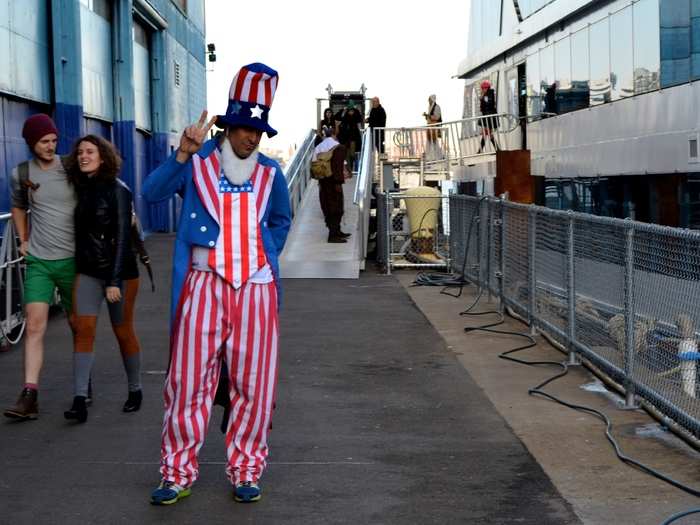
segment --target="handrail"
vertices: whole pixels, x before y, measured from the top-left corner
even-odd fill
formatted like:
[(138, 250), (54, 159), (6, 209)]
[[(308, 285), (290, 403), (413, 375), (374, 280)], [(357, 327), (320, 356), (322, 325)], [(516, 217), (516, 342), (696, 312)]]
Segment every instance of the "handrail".
[(296, 183), (295, 178), (300, 174), (299, 165), (303, 158), (308, 154), (308, 150), (313, 148), (313, 143), (315, 135), (314, 130), (309, 130), (305, 136), (300, 147), (297, 148), (288, 165), (286, 176), (286, 178), (288, 185), (288, 189), (292, 189), (292, 186)]
[(366, 129), (363, 134), (360, 156), (360, 165), (358, 171), (354, 197), (354, 204), (358, 206), (359, 217), (360, 252), (360, 261), (366, 260), (369, 234), (369, 220), (371, 204), (371, 189), (374, 173), (374, 162), (375, 158), (374, 153), (374, 143), (372, 129)]
[(286, 177), (292, 215), (294, 217), (303, 197), (310, 178), (310, 164), (313, 151), (316, 134), (314, 130), (309, 130), (302, 142), (301, 146), (297, 149), (288, 166)]
[(354, 204), (359, 205), (361, 200), (363, 199), (368, 189), (368, 181), (371, 182), (371, 178), (373, 174), (370, 164), (373, 159), (371, 154), (372, 150), (372, 134), (369, 128), (364, 130), (362, 140), (358, 171), (358, 180), (355, 188), (354, 199)]

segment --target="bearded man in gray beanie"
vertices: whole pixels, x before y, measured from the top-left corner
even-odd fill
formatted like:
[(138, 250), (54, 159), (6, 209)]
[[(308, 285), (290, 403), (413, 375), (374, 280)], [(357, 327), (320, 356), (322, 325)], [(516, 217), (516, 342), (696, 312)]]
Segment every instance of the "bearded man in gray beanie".
[(59, 291), (61, 302), (70, 319), (73, 281), (75, 277), (73, 216), (76, 203), (76, 195), (60, 159), (56, 154), (58, 131), (52, 119), (46, 114), (36, 114), (27, 119), (23, 128), (22, 135), (33, 155), (31, 160), (21, 163), (11, 173), (11, 214), (20, 242), (20, 253), (25, 257), (26, 271), (24, 286), (24, 301), (26, 320), (24, 367), (24, 386), (15, 405), (5, 410), (4, 416), (18, 420), (29, 420), (38, 418), (38, 386), (44, 351), (44, 336), (48, 321), (49, 307), (54, 298), (55, 290)]

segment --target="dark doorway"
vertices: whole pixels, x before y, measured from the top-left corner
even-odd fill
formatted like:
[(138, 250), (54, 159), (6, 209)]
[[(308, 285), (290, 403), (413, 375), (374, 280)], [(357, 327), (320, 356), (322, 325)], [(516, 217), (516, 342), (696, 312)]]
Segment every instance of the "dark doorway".
[(518, 116), (520, 120), (522, 143), (521, 145), (522, 149), (527, 149), (527, 136), (526, 132), (527, 124), (527, 92), (526, 69), (526, 63), (518, 64)]

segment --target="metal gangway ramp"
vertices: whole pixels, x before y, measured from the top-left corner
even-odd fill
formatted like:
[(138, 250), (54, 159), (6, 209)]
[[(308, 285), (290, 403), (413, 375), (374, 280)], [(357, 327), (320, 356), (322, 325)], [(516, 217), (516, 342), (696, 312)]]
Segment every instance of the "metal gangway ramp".
[(293, 221), (289, 236), (280, 260), (281, 274), (284, 278), (320, 278), (357, 279), (364, 266), (366, 251), (366, 222), (369, 214), (363, 212), (368, 204), (370, 179), (369, 172), (363, 165), (370, 153), (365, 140), (362, 147), (360, 169), (344, 184), (344, 213), (342, 223), (342, 230), (352, 235), (345, 244), (327, 243), (328, 233), (320, 206), (318, 182), (310, 178), (310, 164), (314, 146), (315, 131), (311, 130), (290, 163), (287, 173), (287, 177)]
[(325, 278), (358, 279), (360, 271), (364, 269), (368, 246), (372, 183), (376, 183), (380, 192), (386, 191), (386, 175), (403, 187), (402, 174), (418, 174), (417, 182), (421, 184), (426, 180), (475, 180), (484, 177), (476, 171), (488, 164), (495, 165), (495, 149), (481, 151), (479, 144), (483, 128), (491, 129), (501, 147), (510, 148), (520, 141), (514, 132), (518, 129), (518, 118), (509, 113), (463, 119), (434, 126), (422, 126), (411, 128), (381, 128), (364, 130), (358, 169), (344, 187), (345, 209), (342, 224), (343, 231), (353, 234), (344, 245), (327, 243), (327, 232), (320, 207), (317, 181), (310, 179), (310, 165), (314, 147), (315, 130), (309, 131), (289, 164), (286, 175), (293, 218), (293, 224), (284, 250), (280, 259), (281, 275), (285, 278)]

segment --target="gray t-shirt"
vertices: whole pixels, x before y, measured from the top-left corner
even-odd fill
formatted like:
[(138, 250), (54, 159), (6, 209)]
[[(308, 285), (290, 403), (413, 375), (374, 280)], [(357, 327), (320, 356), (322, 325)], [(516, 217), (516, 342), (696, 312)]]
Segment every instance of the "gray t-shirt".
[(74, 256), (75, 248), (74, 223), (74, 212), (76, 204), (76, 197), (74, 189), (70, 184), (59, 157), (56, 157), (55, 162), (49, 169), (43, 170), (33, 158), (29, 163), (29, 181), (40, 186), (35, 190), (21, 191), (17, 167), (13, 170), (11, 176), (11, 207), (32, 211), (29, 217), (29, 241), (28, 250), (29, 254), (40, 259), (53, 260), (66, 259)]

